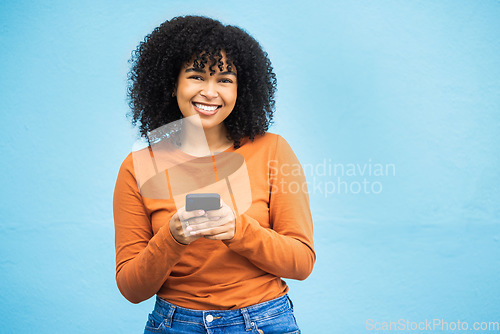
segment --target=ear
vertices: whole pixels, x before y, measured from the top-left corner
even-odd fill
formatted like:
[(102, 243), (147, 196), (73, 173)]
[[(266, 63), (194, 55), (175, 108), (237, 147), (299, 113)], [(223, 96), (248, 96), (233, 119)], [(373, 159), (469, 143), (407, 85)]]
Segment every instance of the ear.
[(178, 81), (176, 81), (173, 89), (171, 95), (172, 97), (176, 97), (177, 93), (178, 83)]

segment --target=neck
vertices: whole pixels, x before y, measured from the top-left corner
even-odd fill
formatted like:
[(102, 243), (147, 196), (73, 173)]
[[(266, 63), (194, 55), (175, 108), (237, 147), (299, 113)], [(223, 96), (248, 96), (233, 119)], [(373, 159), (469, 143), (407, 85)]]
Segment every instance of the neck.
[[(184, 124), (184, 129), (181, 136), (181, 144), (180, 149), (189, 154), (196, 156), (204, 156), (225, 150), (231, 146), (233, 142), (227, 138), (227, 130), (223, 124), (219, 126), (201, 131), (201, 127), (193, 127), (191, 123)], [(208, 144), (208, 148), (209, 149), (204, 145)]]
[(208, 129), (204, 129), (205, 136), (210, 152), (222, 151), (228, 148), (233, 142), (227, 138), (227, 130), (223, 124), (220, 124), (220, 126)]

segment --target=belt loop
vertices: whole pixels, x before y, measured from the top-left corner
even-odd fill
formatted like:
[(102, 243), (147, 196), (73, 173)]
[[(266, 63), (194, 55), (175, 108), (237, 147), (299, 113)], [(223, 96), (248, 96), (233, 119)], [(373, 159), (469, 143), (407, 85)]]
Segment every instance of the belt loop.
[(167, 315), (166, 315), (164, 320), (165, 324), (168, 328), (171, 328), (173, 316), (176, 308), (174, 305), (170, 304), (169, 306), (169, 310)]
[(245, 324), (245, 328), (247, 332), (248, 331), (252, 330), (252, 325), (251, 323), (249, 314), (247, 309), (245, 308), (241, 308), (241, 312), (243, 316)]
[(289, 294), (286, 295), (290, 305), (291, 310), (293, 311), (293, 306), (294, 308), (293, 303), (292, 301), (288, 295)]

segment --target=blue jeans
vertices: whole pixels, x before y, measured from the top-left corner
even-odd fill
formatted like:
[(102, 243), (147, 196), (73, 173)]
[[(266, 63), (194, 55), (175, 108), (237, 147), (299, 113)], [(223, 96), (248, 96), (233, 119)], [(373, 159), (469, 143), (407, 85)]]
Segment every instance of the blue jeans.
[(276, 299), (235, 310), (212, 310), (206, 311), (189, 309), (176, 306), (158, 297), (156, 299), (155, 309), (149, 316), (144, 333), (171, 333), (178, 334), (183, 333), (190, 334), (195, 333), (218, 334), (226, 333), (227, 334), (235, 333), (256, 334), (295, 334), (300, 332), (294, 316), (291, 302), (286, 294)]

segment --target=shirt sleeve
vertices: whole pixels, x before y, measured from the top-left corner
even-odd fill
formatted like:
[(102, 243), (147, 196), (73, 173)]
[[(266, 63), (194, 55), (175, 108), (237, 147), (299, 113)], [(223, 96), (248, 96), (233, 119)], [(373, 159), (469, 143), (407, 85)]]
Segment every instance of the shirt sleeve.
[(240, 215), (236, 220), (236, 232), (234, 238), (224, 242), (231, 250), (245, 257), (256, 266), (265, 271), (279, 277), (302, 280), (308, 277), (312, 271), (316, 257), (313, 242), (313, 227), (305, 176), (302, 168), (297, 158), (288, 144), (281, 136), (277, 137), (274, 161), (270, 162), (269, 179), (270, 190), (269, 211), (271, 228), (265, 228), (256, 220), (245, 214)]
[(131, 153), (123, 163), (119, 171), (115, 187), (113, 201), (113, 208), (115, 232), (116, 266), (116, 279), (119, 290), (126, 299), (133, 303), (138, 303), (154, 296), (164, 283), (174, 266), (179, 260), (186, 246), (179, 243), (172, 237), (168, 224), (173, 212), (165, 219), (165, 223), (154, 236), (150, 216), (146, 210), (134, 175), (132, 158)]

